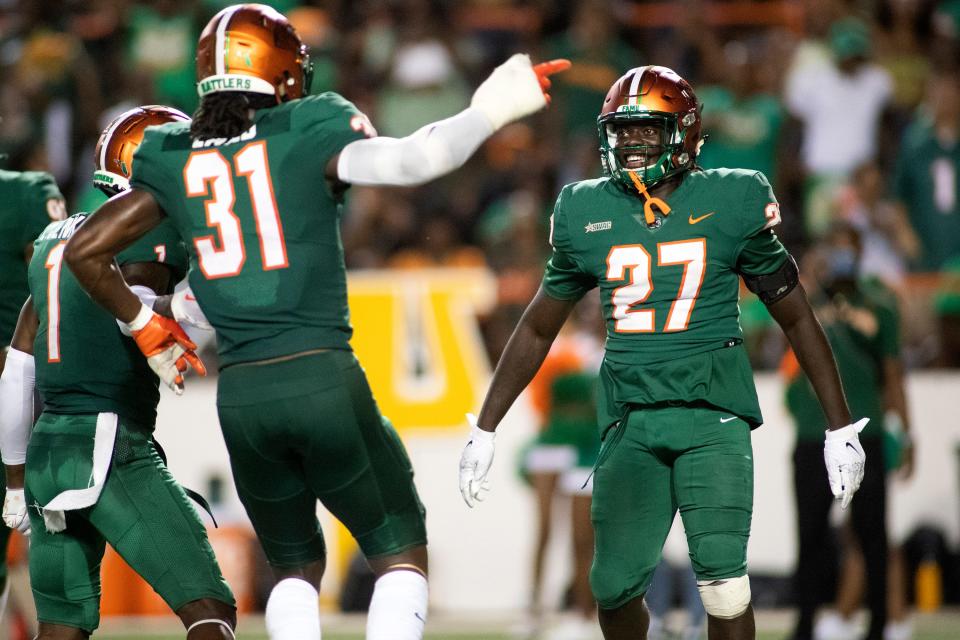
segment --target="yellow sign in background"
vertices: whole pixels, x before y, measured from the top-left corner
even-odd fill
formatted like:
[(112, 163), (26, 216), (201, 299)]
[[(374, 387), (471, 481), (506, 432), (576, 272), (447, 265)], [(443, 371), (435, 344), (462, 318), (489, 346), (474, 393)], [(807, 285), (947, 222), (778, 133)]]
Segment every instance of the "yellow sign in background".
[(476, 410), (482, 398), (490, 367), (479, 333), (477, 315), (489, 309), (494, 301), (495, 281), (488, 271), (476, 269), (357, 272), (349, 275), (349, 301), (354, 332), (352, 345), (365, 371), (381, 410), (401, 432), (408, 429), (441, 429), (462, 426), (465, 412)]

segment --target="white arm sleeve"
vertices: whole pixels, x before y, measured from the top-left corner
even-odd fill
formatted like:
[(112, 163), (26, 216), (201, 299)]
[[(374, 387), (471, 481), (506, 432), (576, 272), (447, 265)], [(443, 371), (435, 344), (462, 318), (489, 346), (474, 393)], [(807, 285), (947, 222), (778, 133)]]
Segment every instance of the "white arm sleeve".
[[(130, 288), (133, 293), (137, 295), (141, 302), (150, 309), (153, 309), (154, 304), (158, 295), (151, 289), (144, 285), (133, 285)], [(118, 319), (117, 323), (120, 328), (122, 334), (126, 336), (131, 336), (130, 330), (127, 323), (125, 323)]]
[(35, 368), (34, 356), (11, 348), (7, 354), (6, 363), (0, 381), (0, 458), (5, 465), (19, 465), (25, 463), (27, 446), (29, 441), (33, 423)]
[(357, 185), (377, 185), (410, 186), (421, 184), (441, 176), (463, 165), (479, 146), (493, 133), (494, 129), (488, 118), (478, 109), (471, 107), (454, 116), (425, 126), (405, 138), (377, 137), (354, 141), (345, 146), (340, 153), (337, 168), (338, 178), (344, 182)]
[(407, 186), (418, 185), (441, 176), (461, 166), (492, 133), (507, 124), (541, 109), (548, 103), (529, 56), (525, 54), (515, 54), (495, 69), (473, 94), (470, 107), (455, 116), (428, 125), (402, 139), (377, 137), (349, 143), (339, 154), (337, 173), (340, 180), (349, 184)]

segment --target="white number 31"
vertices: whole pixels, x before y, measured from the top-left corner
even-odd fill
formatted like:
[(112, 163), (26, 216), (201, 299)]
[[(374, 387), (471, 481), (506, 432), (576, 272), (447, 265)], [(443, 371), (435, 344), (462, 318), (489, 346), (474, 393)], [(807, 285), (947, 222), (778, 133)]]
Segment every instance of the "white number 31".
[[(234, 210), (235, 196), (230, 162), (216, 149), (191, 153), (184, 170), (187, 197), (206, 197), (205, 206), (207, 226), (215, 228), (216, 233), (194, 239), (201, 270), (208, 280), (238, 275), (247, 259), (240, 222)], [(265, 141), (257, 141), (247, 145), (234, 155), (236, 175), (246, 177), (250, 194), (256, 231), (260, 243), (261, 263), (264, 270), (287, 268), (288, 262), (283, 231), (270, 175)]]

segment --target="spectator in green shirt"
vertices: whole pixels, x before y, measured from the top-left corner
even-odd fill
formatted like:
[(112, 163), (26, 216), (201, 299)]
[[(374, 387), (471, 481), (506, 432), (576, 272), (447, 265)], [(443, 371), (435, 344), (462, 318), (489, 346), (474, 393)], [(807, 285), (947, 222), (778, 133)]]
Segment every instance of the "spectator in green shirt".
[(777, 157), (779, 136), (784, 119), (784, 109), (778, 97), (765, 88), (761, 62), (764, 58), (761, 51), (751, 52), (746, 44), (732, 41), (724, 49), (728, 75), (723, 84), (704, 87), (697, 92), (704, 106), (703, 115), (704, 129), (711, 133), (698, 158), (698, 163), (705, 169), (726, 167), (758, 170), (768, 177), (776, 189)]
[(573, 62), (571, 69), (554, 81), (554, 108), (562, 114), (562, 129), (568, 138), (588, 138), (595, 147), (597, 116), (610, 87), (624, 71), (644, 64), (643, 57), (620, 37), (615, 19), (607, 6), (594, 0), (580, 1), (570, 21), (570, 27), (554, 39), (546, 43), (548, 54), (545, 58), (566, 58)]
[(893, 183), (894, 194), (904, 209), (921, 242), (921, 256), (914, 266), (918, 271), (939, 271), (950, 257), (960, 256), (960, 154), (960, 75), (955, 68), (939, 69), (931, 79), (924, 108), (905, 133), (898, 156)]
[(194, 60), (196, 55), (195, 46), (199, 32), (189, 5), (185, 0), (157, 0), (150, 3), (137, 3), (130, 9), (128, 33), (128, 62), (134, 69), (152, 78), (153, 100), (158, 103), (170, 105), (189, 113), (197, 106), (197, 98)]

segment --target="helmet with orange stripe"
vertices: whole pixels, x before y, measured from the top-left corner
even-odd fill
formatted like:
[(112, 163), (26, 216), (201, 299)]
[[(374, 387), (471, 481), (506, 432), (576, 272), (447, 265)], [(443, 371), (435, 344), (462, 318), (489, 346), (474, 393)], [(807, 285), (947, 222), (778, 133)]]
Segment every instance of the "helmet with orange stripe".
[(93, 176), (93, 184), (108, 196), (113, 196), (130, 188), (130, 179), (132, 175), (134, 153), (141, 144), (146, 127), (180, 121), (189, 122), (190, 118), (179, 110), (161, 105), (148, 105), (131, 109), (116, 117), (104, 130), (99, 137), (95, 150), (95, 170)]
[(308, 93), (312, 69), (307, 49), (286, 17), (267, 5), (259, 4), (237, 4), (223, 9), (208, 22), (199, 39), (196, 62), (198, 92), (201, 97), (220, 92), (244, 92), (274, 96), (278, 103), (302, 97)]
[[(670, 68), (659, 66), (645, 66), (631, 69), (612, 85), (604, 101), (598, 120), (601, 158), (605, 172), (631, 190), (635, 184), (633, 176), (649, 187), (693, 168), (703, 140), (701, 134), (701, 107), (690, 84)], [(659, 141), (655, 144), (618, 144), (618, 128), (637, 125), (657, 130)]]

